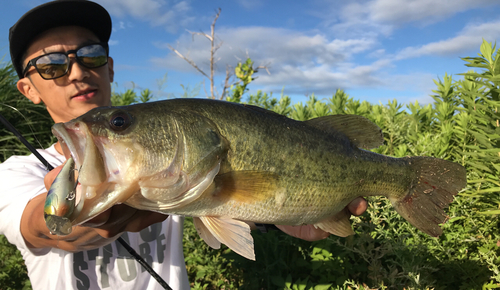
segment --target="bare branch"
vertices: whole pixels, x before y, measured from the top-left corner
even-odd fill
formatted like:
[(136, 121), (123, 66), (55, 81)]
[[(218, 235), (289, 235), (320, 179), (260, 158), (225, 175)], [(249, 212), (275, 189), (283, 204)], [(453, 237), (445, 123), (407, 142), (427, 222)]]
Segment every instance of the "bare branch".
[[(216, 47), (215, 38), (215, 25), (221, 13), (221, 9), (219, 8), (213, 21), (211, 25), (211, 31), (210, 35), (202, 32), (194, 32), (187, 30), (192, 36), (194, 42), (194, 35), (200, 35), (205, 37), (210, 40), (211, 45), (210, 54), (210, 76), (205, 73), (201, 68), (199, 68), (193, 60), (185, 56), (175, 49), (168, 44), (169, 49), (176, 53), (180, 58), (186, 61), (199, 72), (204, 76), (210, 80), (210, 98), (215, 99), (214, 82), (215, 64), (218, 60), (214, 60), (214, 56), (217, 50), (222, 46), (222, 42), (218, 43)], [(225, 93), (226, 87), (224, 87), (223, 93), (221, 97), (222, 99)], [(226, 86), (228, 81), (226, 75), (226, 82), (225, 86)]]
[(205, 84), (205, 78), (203, 81), (203, 86), (205, 93), (207, 97), (208, 99), (209, 97), (208, 92), (207, 92)]
[(226, 89), (230, 87), (229, 82), (230, 77), (231, 77), (230, 67), (228, 64), (226, 67), (226, 76), (222, 93), (220, 97), (220, 100), (223, 100), (225, 96), (226, 92)]
[(223, 41), (220, 41), (218, 45), (215, 47), (215, 51), (216, 51), (223, 45)]
[(169, 49), (175, 52), (180, 58), (185, 60), (186, 61), (203, 75), (208, 78), (208, 75), (203, 71), (190, 59), (181, 54), (181, 53), (169, 45), (168, 44)]
[(215, 26), (216, 22), (219, 17), (221, 12), (221, 8), (219, 8), (217, 13), (211, 26), (211, 44), (210, 63), (210, 79), (211, 83), (210, 87), (211, 93), (212, 98), (215, 98), (214, 93), (214, 56), (215, 52), (214, 48), (215, 42), (214, 44), (215, 38)]
[(194, 32), (187, 30), (192, 36), (192, 40), (194, 41), (194, 36), (196, 35), (200, 35), (205, 37), (211, 41), (212, 41), (211, 37), (205, 33), (203, 32)]
[(262, 65), (258, 66), (256, 69), (255, 67), (255, 72), (256, 72), (260, 69), (265, 69), (269, 76), (270, 75), (272, 74), (270, 72), (267, 65)]

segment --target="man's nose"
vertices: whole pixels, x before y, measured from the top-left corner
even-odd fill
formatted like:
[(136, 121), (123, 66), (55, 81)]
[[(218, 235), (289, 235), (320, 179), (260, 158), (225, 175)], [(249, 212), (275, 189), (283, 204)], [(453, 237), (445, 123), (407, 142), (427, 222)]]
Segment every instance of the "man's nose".
[(69, 61), (70, 61), (68, 69), (68, 78), (71, 80), (81, 80), (89, 76), (89, 72), (87, 68), (78, 63), (76, 60), (75, 56), (69, 56)]

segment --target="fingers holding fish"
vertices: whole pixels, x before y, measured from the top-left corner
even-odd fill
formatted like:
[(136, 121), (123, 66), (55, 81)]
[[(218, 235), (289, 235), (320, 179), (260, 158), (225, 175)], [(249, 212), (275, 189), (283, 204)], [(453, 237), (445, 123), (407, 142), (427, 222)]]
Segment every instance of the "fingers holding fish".
[[(75, 173), (75, 165), (71, 155), (68, 160), (62, 165), (47, 173), (44, 179), (44, 183), (48, 190), (44, 212), (44, 216), (47, 226), (52, 234), (62, 235), (66, 235), (70, 234), (74, 227), (69, 219), (76, 202), (81, 196), (76, 197), (76, 191), (78, 180)], [(79, 225), (79, 229), (88, 228), (85, 230), (79, 230), (82, 235), (82, 239), (86, 240), (86, 247), (90, 247), (94, 244), (93, 240), (100, 240), (93, 234), (88, 232), (93, 231), (99, 234), (102, 238), (111, 239), (125, 231), (137, 232), (155, 223), (160, 222), (166, 219), (169, 215), (135, 209), (123, 204), (114, 206), (91, 219)], [(59, 246), (64, 243), (65, 239), (59, 239)], [(92, 239), (87, 236), (94, 236)], [(78, 194), (82, 193), (79, 189)]]
[(138, 232), (151, 225), (165, 220), (169, 215), (143, 210), (139, 210), (123, 204), (116, 205), (99, 215), (88, 221), (82, 224), (82, 226), (91, 227), (102, 237), (107, 239), (112, 238), (126, 231), (133, 232)]
[(315, 241), (327, 238), (331, 234), (327, 232), (317, 228), (312, 225), (293, 226), (287, 225), (276, 225), (280, 230), (289, 235), (298, 238), (308, 241)]
[(103, 237), (96, 232), (94, 228), (79, 226), (73, 226), (71, 233), (64, 235), (54, 235), (47, 226), (44, 216), (44, 209), (46, 197), (43, 193), (31, 199), (26, 207), (26, 211), (30, 213), (26, 215), (21, 219), (21, 232), (26, 244), (30, 248), (44, 248), (48, 247), (57, 248), (70, 252), (76, 252), (85, 250), (89, 250), (104, 246), (114, 241), (117, 237), (109, 239)]
[(347, 206), (352, 215), (357, 216), (362, 215), (366, 210), (368, 206), (367, 200), (361, 197), (358, 197), (349, 203), (348, 206)]
[[(313, 225), (292, 226), (284, 225), (276, 225), (279, 229), (288, 234), (297, 238), (309, 241), (315, 241), (327, 238), (330, 234), (330, 233), (321, 229), (317, 228)], [(362, 215), (366, 211), (367, 207), (367, 202), (363, 197), (358, 197), (352, 201), (348, 204), (347, 208), (351, 214), (357, 216)]]

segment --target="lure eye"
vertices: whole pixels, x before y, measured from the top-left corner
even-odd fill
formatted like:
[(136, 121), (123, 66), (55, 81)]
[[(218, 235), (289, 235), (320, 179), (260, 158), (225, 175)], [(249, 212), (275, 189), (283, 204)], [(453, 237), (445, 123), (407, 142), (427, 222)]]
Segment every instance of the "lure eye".
[(131, 124), (131, 118), (127, 113), (123, 112), (118, 112), (111, 117), (109, 123), (110, 123), (110, 127), (115, 131), (122, 131), (128, 128)]

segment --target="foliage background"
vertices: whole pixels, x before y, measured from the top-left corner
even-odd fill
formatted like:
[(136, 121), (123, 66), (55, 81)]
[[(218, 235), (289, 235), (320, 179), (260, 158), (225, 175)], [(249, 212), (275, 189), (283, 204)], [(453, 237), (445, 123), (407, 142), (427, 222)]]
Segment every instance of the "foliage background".
[[(500, 182), (498, 177), (500, 169), (500, 125), (498, 109), (500, 104), (500, 63), (495, 45), (484, 42), (477, 57), (462, 58), (466, 66), (475, 69), (464, 73), (458, 81), (446, 74), (435, 82), (432, 104), (421, 105), (417, 102), (405, 105), (390, 100), (387, 104), (373, 104), (356, 100), (341, 90), (337, 90), (330, 99), (318, 100), (313, 94), (306, 103), (291, 104), (290, 98), (283, 94), (278, 98), (261, 91), (250, 95), (246, 94), (255, 72), (251, 59), (237, 66), (237, 75), (241, 82), (232, 86), (228, 100), (257, 105), (298, 120), (303, 120), (333, 114), (357, 114), (367, 117), (381, 127), (384, 133), (385, 144), (373, 151), (397, 157), (425, 155), (451, 160), (464, 165), (468, 171), (468, 184), (466, 189), (458, 195), (448, 209), (449, 221), (443, 225), (443, 235), (433, 239), (416, 230), (395, 213), (386, 199), (377, 197), (369, 198), (369, 209), (364, 215), (352, 218), (356, 235), (346, 238), (330, 237), (324, 240), (312, 243), (296, 239), (276, 231), (265, 234), (254, 232), (256, 261), (249, 261), (233, 253), (229, 249), (215, 250), (208, 248), (198, 236), (190, 220), (186, 222), (184, 237), (184, 250), (188, 272), (193, 289), (487, 289), (500, 288), (500, 239), (498, 214), (500, 214)], [(33, 143), (35, 134), (44, 147), (54, 141), (50, 133), (51, 120), (42, 106), (32, 105), (15, 90), (15, 75), (8, 64), (0, 70), (0, 103), (11, 105), (27, 116), (27, 121), (17, 112), (5, 106), (0, 106), (1, 113), (8, 119)], [(13, 289), (30, 288), (25, 269), (19, 264), (22, 260), (15, 248), (0, 236), (0, 289)], [(12, 134), (0, 127), (1, 161), (13, 154), (27, 154), (25, 150)], [(123, 93), (113, 93), (113, 104), (125, 105), (138, 101), (149, 101), (154, 97), (148, 89), (138, 92), (128, 90)]]

